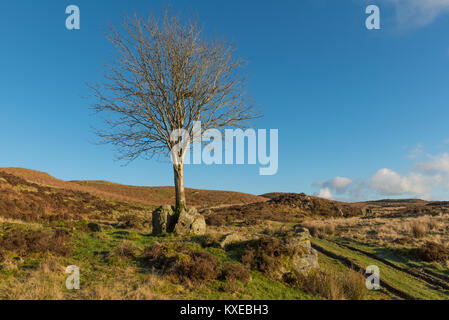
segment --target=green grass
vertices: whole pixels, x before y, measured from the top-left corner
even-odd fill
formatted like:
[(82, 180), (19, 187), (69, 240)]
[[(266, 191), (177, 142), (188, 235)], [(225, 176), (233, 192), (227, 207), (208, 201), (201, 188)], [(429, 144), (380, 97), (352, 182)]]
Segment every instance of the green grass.
[(188, 299), (213, 300), (297, 300), (321, 299), (319, 297), (313, 296), (300, 290), (289, 287), (282, 283), (268, 278), (258, 272), (252, 271), (251, 274), (251, 280), (246, 284), (238, 283), (238, 288), (236, 292), (226, 292), (224, 289), (226, 282), (215, 280), (205, 285), (193, 288), (184, 294), (183, 298)]
[(380, 258), (388, 261), (399, 267), (404, 268), (409, 268), (421, 270), (427, 270), (438, 275), (442, 277), (449, 277), (449, 270), (444, 266), (440, 263), (434, 262), (427, 262), (414, 260), (409, 258), (404, 254), (398, 254), (395, 248), (370, 246), (359, 242), (351, 241), (344, 239), (338, 239), (337, 242), (349, 244), (353, 247), (375, 255)]
[[(328, 257), (320, 253), (318, 253), (319, 258), (319, 262), (320, 268), (328, 272), (342, 273), (346, 273), (350, 271), (350, 269), (338, 260)], [(365, 300), (384, 300), (395, 299), (396, 297), (391, 294), (383, 288), (379, 290), (368, 290)]]
[[(317, 298), (297, 289), (288, 286), (282, 282), (273, 280), (256, 271), (250, 271), (251, 279), (245, 284), (237, 282), (232, 290), (227, 289), (228, 284), (224, 281), (216, 280), (190, 286), (177, 283), (162, 277), (155, 271), (143, 266), (139, 257), (144, 248), (158, 242), (181, 242), (189, 249), (209, 252), (216, 257), (221, 266), (227, 262), (238, 263), (233, 255), (220, 248), (210, 247), (204, 248), (193, 238), (184, 238), (171, 235), (154, 236), (142, 230), (126, 230), (114, 228), (103, 228), (102, 232), (92, 233), (83, 231), (80, 222), (73, 232), (72, 241), (73, 251), (68, 257), (56, 256), (48, 253), (25, 256), (23, 264), (12, 264), (0, 269), (0, 299), (21, 298), (30, 299), (77, 299), (128, 298), (135, 290), (145, 290), (146, 282), (155, 298), (170, 299), (258, 299), (271, 300), (286, 299), (290, 300), (313, 299)], [(68, 276), (65, 272), (65, 267), (70, 265), (77, 265), (80, 269), (81, 290), (68, 291), (65, 287), (65, 280)], [(123, 241), (130, 241), (136, 247), (136, 257), (126, 257), (114, 255), (115, 251)], [(2, 224), (1, 233), (10, 228), (30, 228), (25, 224), (8, 223)], [(65, 224), (53, 224), (48, 224), (43, 228), (65, 227)], [(48, 271), (43, 267), (54, 264), (57, 269)], [(14, 255), (13, 251), (8, 254)]]
[[(94, 233), (86, 232), (86, 222), (80, 221), (69, 224), (65, 222), (54, 222), (45, 224), (4, 222), (0, 224), (0, 237), (4, 236), (16, 228), (21, 230), (65, 228), (72, 231), (72, 253), (65, 257), (53, 255), (49, 253), (35, 253), (24, 257), (24, 263), (15, 263), (16, 252), (8, 252), (9, 263), (0, 268), (0, 299), (20, 298), (37, 299), (128, 299), (136, 298), (175, 299), (237, 299), (288, 300), (321, 299), (299, 289), (291, 287), (280, 281), (276, 281), (257, 271), (250, 270), (251, 278), (247, 284), (237, 282), (232, 286), (225, 281), (217, 280), (191, 285), (179, 283), (163, 276), (143, 265), (140, 256), (145, 248), (156, 243), (181, 243), (190, 250), (208, 252), (217, 258), (220, 268), (227, 262), (238, 263), (242, 248), (226, 251), (218, 247), (202, 247), (202, 237), (181, 237), (168, 234), (154, 236), (145, 230), (127, 229), (120, 229), (106, 223), (102, 224), (102, 231)], [(447, 276), (449, 271), (440, 265), (410, 260), (389, 248), (379, 248), (346, 239), (322, 239), (314, 238), (312, 242), (340, 256), (345, 257), (364, 268), (370, 265), (377, 265), (380, 269), (381, 279), (395, 288), (409, 294), (418, 299), (449, 299), (449, 292), (433, 287), (424, 281), (392, 267), (380, 261), (342, 246), (346, 244), (378, 256), (402, 268), (426, 269)], [(69, 265), (79, 266), (81, 273), (81, 291), (70, 291), (65, 288), (65, 268)], [(324, 272), (345, 273), (349, 271), (348, 267), (338, 260), (319, 253), (319, 265)], [(131, 243), (136, 251), (134, 257), (125, 257), (116, 254), (117, 248), (125, 241)], [(398, 299), (383, 287), (381, 290), (368, 292), (365, 299)]]
[(413, 277), (403, 272), (397, 270), (375, 259), (374, 259), (340, 246), (333, 242), (323, 239), (318, 239), (316, 238), (311, 241), (317, 244), (329, 251), (344, 257), (346, 257), (353, 261), (360, 266), (364, 268), (370, 265), (375, 265), (379, 267), (381, 280), (386, 282), (396, 288), (413, 296), (418, 299), (430, 299), (434, 300), (449, 299), (449, 292), (441, 290), (436, 290), (423, 281)]

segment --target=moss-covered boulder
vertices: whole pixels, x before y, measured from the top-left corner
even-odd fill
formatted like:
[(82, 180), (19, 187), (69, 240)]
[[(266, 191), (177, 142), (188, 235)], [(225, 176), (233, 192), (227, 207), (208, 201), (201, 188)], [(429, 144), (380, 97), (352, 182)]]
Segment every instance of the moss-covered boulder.
[(319, 269), (317, 252), (311, 247), (310, 238), (310, 234), (307, 229), (297, 228), (296, 229), (279, 235), (275, 237), (265, 235), (256, 240), (252, 240), (247, 243), (242, 255), (241, 260), (244, 264), (250, 265), (254, 269), (256, 269), (276, 279), (283, 279), (286, 274), (297, 273), (307, 274), (313, 269)]
[(299, 272), (303, 274), (308, 274), (311, 269), (317, 269), (319, 268), (317, 251), (311, 247), (310, 237), (310, 233), (308, 229), (301, 227), (296, 227), (294, 231), (286, 234), (282, 239), (285, 246), (289, 252), (293, 252), (293, 254), (290, 258), (288, 268), (290, 271)]

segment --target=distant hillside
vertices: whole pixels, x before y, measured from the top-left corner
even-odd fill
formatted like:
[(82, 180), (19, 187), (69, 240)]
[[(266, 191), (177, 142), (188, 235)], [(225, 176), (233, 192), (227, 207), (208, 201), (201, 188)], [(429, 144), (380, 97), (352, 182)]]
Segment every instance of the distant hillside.
[[(418, 199), (386, 199), (349, 203), (334, 201), (299, 194), (272, 192), (260, 196), (269, 199), (266, 205), (273, 207), (276, 202), (277, 205), (281, 204), (280, 211), (291, 212), (290, 206), (301, 208), (301, 210), (293, 210), (297, 216), (317, 215), (320, 216), (337, 216), (343, 214), (343, 216), (364, 215), (376, 216), (391, 215), (414, 216), (422, 214), (436, 214), (449, 212), (449, 202), (441, 201), (429, 201)], [(311, 207), (306, 203), (312, 203)]]
[[(55, 178), (46, 173), (28, 169), (18, 168), (0, 168), (0, 171), (5, 172), (42, 186), (65, 189), (73, 191), (86, 192), (96, 196), (109, 199), (153, 205), (174, 204), (174, 187), (144, 187), (123, 185), (115, 183), (103, 181), (66, 181)], [(198, 190), (194, 189), (186, 189), (186, 196), (188, 205), (197, 206), (208, 206), (231, 205), (252, 203), (266, 200), (265, 198), (249, 194), (227, 191)]]
[[(155, 205), (168, 204), (173, 204), (175, 200), (174, 187), (144, 187), (124, 185), (120, 184), (103, 181), (73, 181), (73, 183), (96, 190), (103, 193), (118, 196), (131, 201)], [(249, 194), (229, 191), (224, 191), (204, 190), (185, 188), (187, 203), (194, 206), (207, 206), (230, 205), (238, 205), (266, 201), (265, 198)]]
[(365, 207), (365, 210), (377, 215), (391, 215), (395, 216), (399, 215), (404, 216), (414, 216), (424, 214), (431, 214), (436, 215), (442, 213), (449, 213), (449, 202), (445, 201), (429, 201), (418, 199), (384, 199), (380, 200), (361, 202), (357, 204)]
[(397, 205), (404, 206), (405, 206), (425, 205), (429, 203), (429, 201), (418, 199), (383, 199), (379, 200), (375, 200), (362, 202), (360, 203), (367, 204), (377, 205), (384, 206), (399, 206)]
[(257, 221), (262, 219), (285, 222), (297, 222), (306, 217), (316, 216), (329, 217), (347, 217), (361, 215), (364, 213), (362, 205), (352, 204), (328, 200), (304, 194), (286, 193), (268, 193), (261, 196), (269, 199), (268, 201), (244, 205), (221, 208), (214, 210), (215, 220), (232, 221), (243, 220), (249, 223)]

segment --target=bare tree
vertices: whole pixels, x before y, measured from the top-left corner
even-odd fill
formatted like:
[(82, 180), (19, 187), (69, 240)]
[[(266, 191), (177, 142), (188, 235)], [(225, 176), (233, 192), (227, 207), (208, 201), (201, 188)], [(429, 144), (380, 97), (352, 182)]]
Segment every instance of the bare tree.
[[(150, 158), (157, 154), (168, 155), (179, 141), (170, 138), (173, 131), (181, 128), (188, 133), (189, 139), (194, 139), (194, 122), (201, 121), (202, 130), (245, 127), (247, 120), (255, 118), (257, 114), (245, 93), (245, 77), (242, 72), (243, 61), (235, 57), (233, 45), (223, 40), (208, 40), (196, 19), (185, 22), (177, 16), (165, 11), (162, 19), (137, 17), (136, 13), (132, 18), (125, 17), (121, 32), (112, 26), (107, 37), (116, 49), (112, 65), (108, 66), (104, 74), (105, 82), (91, 86), (98, 101), (93, 107), (97, 112), (105, 114), (106, 130), (97, 130), (102, 143), (110, 143), (118, 148), (119, 158), (131, 161), (139, 157)], [(176, 192), (176, 208), (186, 206), (184, 187), (184, 160), (186, 145), (178, 151), (179, 161), (173, 162), (175, 188)]]

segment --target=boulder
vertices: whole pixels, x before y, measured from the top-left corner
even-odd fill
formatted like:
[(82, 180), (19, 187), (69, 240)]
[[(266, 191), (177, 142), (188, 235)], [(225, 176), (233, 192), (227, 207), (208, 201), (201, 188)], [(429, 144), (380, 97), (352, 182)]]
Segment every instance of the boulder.
[(182, 209), (178, 217), (174, 227), (174, 233), (178, 235), (185, 235), (189, 234), (196, 235), (204, 235), (206, 231), (206, 224), (204, 216), (198, 213), (196, 209), (192, 207), (188, 208)]
[(292, 261), (292, 269), (297, 272), (300, 273), (307, 275), (312, 269), (319, 269), (318, 259), (318, 255), (316, 250), (312, 248), (307, 252), (305, 252), (301, 254), (297, 254), (293, 256)]
[(305, 240), (304, 241), (308, 240), (308, 241), (310, 245), (310, 240), (311, 236), (309, 230), (299, 225), (298, 225), (294, 227), (293, 232), (294, 233), (289, 233), (286, 235), (290, 235), (289, 234), (293, 237), (294, 237), (299, 241)]
[(310, 233), (308, 229), (298, 226), (293, 231), (286, 234), (281, 238), (286, 248), (292, 249), (288, 251), (291, 251), (295, 253), (288, 259), (288, 266), (286, 266), (289, 270), (304, 274), (308, 274), (311, 269), (319, 269), (318, 258), (318, 254), (316, 250), (312, 248), (310, 240)]
[(221, 248), (226, 249), (229, 245), (247, 240), (244, 236), (237, 233), (229, 233), (231, 234), (224, 235), (221, 239), (219, 243)]
[(155, 235), (167, 232), (173, 232), (173, 227), (175, 220), (175, 214), (173, 208), (167, 205), (159, 207), (153, 211), (152, 215), (152, 219), (153, 233)]

